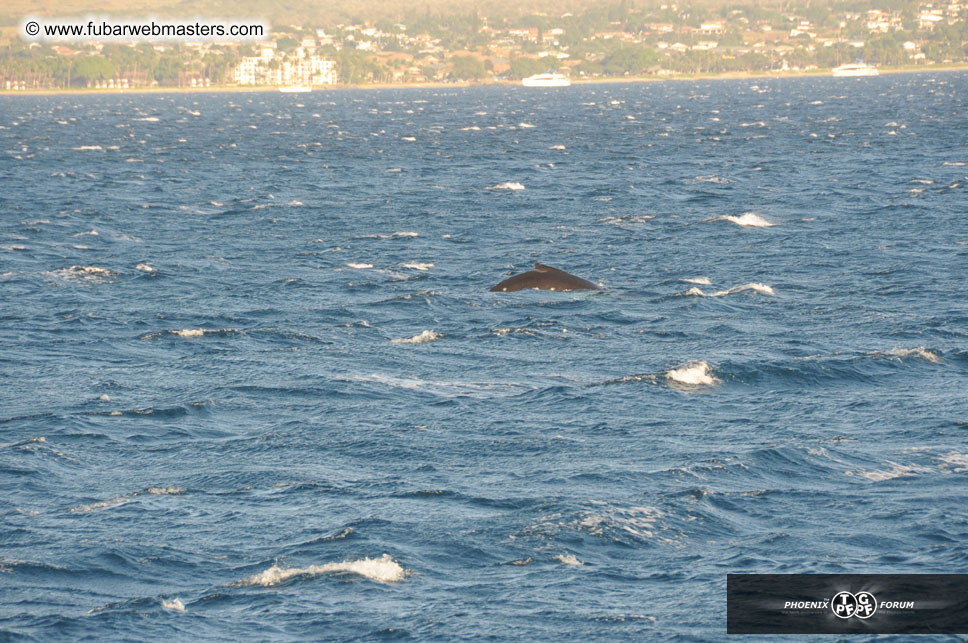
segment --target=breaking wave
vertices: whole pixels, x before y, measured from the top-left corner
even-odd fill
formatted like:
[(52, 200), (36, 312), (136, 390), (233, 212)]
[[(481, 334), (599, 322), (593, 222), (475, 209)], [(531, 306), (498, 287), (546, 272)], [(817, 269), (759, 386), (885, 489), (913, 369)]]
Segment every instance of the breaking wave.
[(391, 557), (387, 554), (383, 554), (381, 558), (364, 558), (360, 560), (329, 563), (322, 565), (312, 565), (301, 568), (284, 568), (274, 565), (260, 573), (248, 577), (235, 584), (239, 586), (260, 586), (267, 587), (274, 586), (287, 581), (295, 577), (312, 577), (323, 574), (338, 573), (349, 573), (356, 574), (380, 583), (392, 583), (402, 581), (407, 576), (407, 572)]

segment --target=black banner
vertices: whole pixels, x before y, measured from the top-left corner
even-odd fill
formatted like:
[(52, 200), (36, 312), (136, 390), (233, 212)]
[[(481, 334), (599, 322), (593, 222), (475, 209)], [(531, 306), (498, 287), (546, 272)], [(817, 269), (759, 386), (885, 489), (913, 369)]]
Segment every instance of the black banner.
[(874, 575), (852, 574), (727, 574), (727, 634), (968, 634), (968, 574), (884, 574)]

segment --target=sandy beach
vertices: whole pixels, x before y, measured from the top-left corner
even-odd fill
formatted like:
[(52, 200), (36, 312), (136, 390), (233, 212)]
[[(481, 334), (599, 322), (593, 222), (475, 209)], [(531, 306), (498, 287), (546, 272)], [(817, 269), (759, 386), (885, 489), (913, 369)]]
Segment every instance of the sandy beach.
[[(831, 69), (818, 69), (807, 71), (800, 70), (777, 72), (764, 71), (746, 72), (731, 72), (719, 74), (679, 74), (578, 79), (572, 79), (572, 85), (585, 85), (619, 83), (641, 83), (671, 81), (819, 77), (830, 76)], [(163, 93), (234, 93), (277, 92), (278, 88), (274, 86), (233, 86), (192, 87), (144, 87), (121, 89), (98, 89), (88, 88), (9, 90), (0, 90), (0, 96), (15, 95), (88, 94)], [(313, 86), (314, 91), (409, 89), (440, 89), (482, 86), (519, 86), (521, 81), (504, 81), (470, 82), (383, 83), (347, 84)], [(968, 63), (947, 65), (891, 67), (878, 68), (880, 74), (930, 73), (968, 70)]]

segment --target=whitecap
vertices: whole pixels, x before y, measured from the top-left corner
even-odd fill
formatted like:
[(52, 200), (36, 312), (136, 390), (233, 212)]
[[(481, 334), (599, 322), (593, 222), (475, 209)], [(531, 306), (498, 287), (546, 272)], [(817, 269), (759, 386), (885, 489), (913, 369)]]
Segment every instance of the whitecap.
[(927, 471), (925, 468), (913, 465), (903, 465), (890, 461), (886, 461), (890, 468), (888, 469), (868, 471), (864, 470), (859, 470), (855, 472), (849, 471), (844, 474), (849, 476), (856, 475), (863, 477), (873, 482), (880, 482), (902, 477), (914, 476), (921, 472)]
[(346, 266), (350, 268), (357, 269), (369, 269), (374, 267), (373, 264), (365, 263), (347, 263)]
[(727, 290), (715, 292), (710, 295), (716, 297), (734, 294), (750, 290), (766, 295), (774, 295), (775, 293), (771, 286), (760, 283), (752, 282), (745, 284), (735, 286)]
[(204, 329), (182, 329), (178, 330), (174, 330), (168, 331), (172, 334), (181, 337), (189, 338), (200, 337), (204, 336), (207, 331)]
[(767, 220), (752, 212), (748, 212), (740, 216), (726, 215), (713, 219), (713, 221), (727, 221), (745, 227), (771, 227), (775, 224)]
[(156, 117), (146, 117), (142, 118), (139, 118), (133, 119), (134, 121), (145, 122), (159, 122), (159, 119)]
[(693, 287), (681, 295), (686, 296), (720, 297), (739, 293), (747, 291), (753, 291), (765, 295), (772, 296), (776, 294), (771, 286), (760, 283), (753, 282), (736, 286), (729, 289), (706, 294), (699, 287)]
[(84, 146), (73, 147), (72, 150), (79, 151), (103, 151), (103, 148), (99, 145), (82, 145)]
[(562, 554), (554, 557), (552, 559), (567, 565), (577, 566), (581, 566), (584, 564), (573, 555), (571, 554)]
[(391, 343), (419, 344), (431, 342), (441, 338), (443, 335), (433, 330), (424, 330), (419, 334), (410, 338), (398, 339), (393, 339)]
[(491, 190), (506, 190), (517, 191), (524, 190), (525, 186), (518, 182), (504, 182), (496, 185), (487, 187), (486, 189)]
[(682, 292), (682, 296), (707, 296), (699, 287), (693, 286), (683, 293)]
[[(615, 225), (619, 226), (627, 224), (634, 224), (643, 223), (656, 218), (652, 215), (628, 215), (624, 216), (611, 216), (599, 218), (596, 222), (611, 225)], [(595, 200), (611, 200), (611, 197), (600, 197)]]
[(135, 266), (137, 270), (145, 272), (152, 273), (156, 271), (156, 269), (146, 263), (140, 263)]
[(942, 462), (941, 468), (946, 469), (950, 467), (952, 472), (961, 473), (968, 472), (968, 454), (960, 454), (956, 452), (951, 452), (938, 457)]
[(913, 358), (922, 359), (932, 363), (941, 363), (941, 356), (936, 352), (921, 346), (909, 349), (899, 348), (894, 348), (888, 351), (875, 351), (870, 354), (876, 357), (885, 356), (889, 358), (894, 358), (900, 361), (906, 358)]
[(162, 600), (162, 607), (165, 609), (181, 613), (185, 613), (185, 607), (181, 600), (177, 597), (171, 600)]
[(312, 565), (302, 568), (284, 568), (274, 565), (262, 572), (246, 578), (238, 582), (238, 586), (262, 586), (267, 587), (276, 585), (298, 576), (314, 576), (322, 574), (343, 572), (356, 574), (380, 583), (389, 583), (401, 581), (406, 577), (407, 573), (397, 562), (387, 554), (379, 558), (364, 558), (360, 560), (320, 565)]
[(409, 238), (418, 237), (419, 233), (411, 231), (399, 231), (388, 234), (372, 234), (363, 236), (366, 238), (377, 238), (381, 239), (400, 238)]
[(413, 269), (420, 271), (426, 271), (434, 267), (434, 263), (423, 263), (412, 262), (403, 264), (403, 267)]
[(519, 129), (520, 128), (526, 129), (530, 128), (534, 128), (537, 126), (524, 122), (522, 122), (518, 124)]
[(711, 285), (711, 280), (707, 277), (698, 277), (694, 278), (685, 278), (681, 280), (685, 282), (702, 285)]
[(103, 268), (92, 266), (87, 266), (73, 265), (68, 268), (44, 272), (47, 275), (68, 282), (99, 282), (107, 280), (117, 275), (116, 272)]
[(722, 382), (713, 375), (710, 365), (704, 361), (699, 362), (688, 364), (677, 369), (673, 369), (666, 372), (666, 378), (670, 381), (681, 385), (694, 386), (713, 386)]
[[(242, 333), (240, 330), (231, 328), (213, 329), (207, 329), (202, 328), (198, 329), (177, 329), (169, 330), (168, 333), (177, 336), (187, 338), (194, 338), (201, 337), (205, 335), (227, 335), (231, 334)], [(157, 337), (162, 333), (155, 333), (144, 336), (143, 339), (149, 339)]]
[(143, 490), (115, 497), (108, 500), (97, 502), (91, 504), (74, 507), (69, 510), (72, 513), (88, 513), (96, 510), (114, 507), (124, 504), (133, 499), (146, 494), (151, 495), (178, 495), (184, 493), (185, 489), (177, 487), (151, 487)]
[(548, 147), (549, 150), (562, 151), (566, 150), (566, 146), (565, 145), (557, 144), (559, 145), (555, 145)]

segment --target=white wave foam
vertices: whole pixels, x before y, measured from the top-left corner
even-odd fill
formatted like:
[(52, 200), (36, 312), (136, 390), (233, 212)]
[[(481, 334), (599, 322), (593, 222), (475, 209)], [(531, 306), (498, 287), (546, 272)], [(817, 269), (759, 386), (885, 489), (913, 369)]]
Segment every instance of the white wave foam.
[(107, 280), (117, 275), (116, 272), (103, 268), (92, 266), (87, 266), (73, 265), (68, 268), (50, 271), (43, 273), (63, 281), (74, 282), (99, 282)]
[(940, 456), (940, 460), (944, 463), (940, 468), (946, 468), (950, 467), (953, 472), (961, 473), (968, 472), (968, 454), (960, 454), (956, 452), (952, 452)]
[(390, 168), (385, 171), (388, 173), (402, 173), (402, 168)]
[(722, 296), (734, 294), (750, 290), (766, 295), (775, 295), (774, 290), (770, 286), (760, 283), (752, 282), (746, 284), (735, 286), (727, 290), (713, 293), (709, 296)]
[(536, 335), (538, 332), (528, 328), (496, 328), (492, 329), (492, 333), (499, 336), (502, 336), (510, 334), (515, 334)]
[(491, 190), (506, 190), (517, 191), (524, 190), (525, 186), (518, 182), (505, 182), (496, 185), (487, 187), (486, 189)]
[(400, 238), (402, 237), (407, 238), (419, 237), (419, 233), (410, 231), (403, 231), (399, 232), (394, 232), (390, 234), (375, 234), (365, 235), (365, 238), (377, 238), (381, 239)]
[(328, 563), (320, 566), (312, 565), (302, 568), (282, 568), (275, 565), (258, 574), (248, 577), (237, 583), (238, 586), (273, 586), (298, 576), (314, 576), (322, 574), (345, 572), (357, 574), (374, 581), (382, 583), (389, 583), (402, 581), (408, 573), (386, 553), (380, 558), (364, 558), (360, 560), (335, 563)]
[(711, 280), (707, 277), (698, 277), (694, 278), (685, 278), (681, 280), (685, 282), (702, 285), (711, 285)]
[(719, 297), (736, 294), (750, 290), (761, 294), (772, 296), (776, 294), (771, 286), (760, 283), (753, 282), (736, 286), (729, 289), (715, 292), (707, 294), (697, 287), (692, 287), (682, 295), (684, 296), (698, 296)]
[(874, 482), (880, 482), (897, 478), (902, 477), (914, 476), (921, 472), (927, 471), (924, 467), (920, 467), (915, 465), (902, 465), (892, 461), (886, 461), (890, 467), (889, 469), (869, 471), (863, 470), (859, 470), (855, 472), (845, 472), (846, 475), (858, 475)]
[(733, 182), (729, 179), (715, 175), (701, 175), (694, 178), (695, 182), (702, 182), (720, 184), (726, 184)]
[(536, 127), (535, 125), (527, 123), (528, 122), (522, 122), (518, 124), (519, 129), (520, 128), (527, 129)]
[(168, 487), (150, 487), (145, 490), (144, 493), (152, 495), (178, 495), (185, 492), (184, 488), (170, 486)]
[(146, 263), (140, 263), (135, 266), (137, 270), (145, 272), (152, 273), (156, 271), (156, 269)]
[(180, 337), (187, 338), (194, 338), (201, 337), (208, 334), (226, 334), (243, 333), (237, 329), (225, 328), (223, 329), (172, 329), (165, 331), (145, 334), (140, 338), (145, 340), (154, 339), (161, 337), (166, 333)]
[(346, 263), (347, 267), (355, 269), (369, 269), (374, 267), (373, 264), (365, 263)]
[(207, 331), (204, 329), (182, 329), (178, 330), (174, 330), (168, 331), (172, 334), (181, 337), (189, 338), (200, 337), (204, 336)]
[(951, 162), (947, 161), (942, 164), (945, 166), (954, 166), (959, 167), (964, 166), (967, 164), (964, 162)]
[(159, 119), (156, 117), (146, 117), (142, 118), (138, 118), (132, 120), (142, 122), (159, 122)]
[(31, 438), (21, 440), (16, 442), (6, 443), (0, 443), (0, 448), (5, 448), (10, 447), (21, 446), (36, 443), (46, 443), (46, 438), (42, 436)]
[(552, 559), (567, 565), (580, 566), (584, 564), (573, 555), (571, 554), (562, 554), (555, 557)]
[(643, 223), (655, 218), (653, 215), (628, 215), (624, 216), (610, 216), (597, 219), (597, 222), (612, 225), (621, 225), (633, 223)]
[(726, 215), (713, 219), (713, 221), (727, 221), (745, 227), (773, 227), (775, 224), (767, 220), (752, 212), (747, 212), (740, 216)]
[(654, 507), (609, 507), (598, 501), (591, 503), (597, 506), (593, 509), (584, 511), (581, 516), (570, 522), (559, 522), (556, 515), (550, 516), (551, 520), (542, 522), (532, 526), (530, 530), (542, 533), (555, 533), (559, 528), (564, 527), (586, 531), (592, 535), (603, 537), (616, 530), (641, 539), (653, 539), (661, 528), (657, 523), (666, 513)]
[(883, 356), (890, 358), (895, 358), (899, 361), (908, 358), (913, 358), (922, 359), (932, 363), (939, 363), (942, 361), (940, 355), (936, 352), (922, 346), (909, 349), (895, 348), (888, 351), (875, 351), (870, 354), (876, 357)]
[(712, 370), (709, 364), (704, 361), (694, 363), (685, 365), (677, 369), (673, 369), (666, 372), (667, 379), (678, 384), (690, 386), (713, 386), (722, 382), (712, 374)]
[(150, 487), (146, 489), (115, 497), (108, 500), (71, 508), (70, 513), (88, 513), (100, 509), (109, 508), (121, 505), (137, 497), (144, 495), (178, 495), (185, 492), (185, 488), (173, 487)]
[(524, 391), (535, 389), (531, 385), (512, 381), (490, 382), (427, 380), (414, 377), (397, 377), (376, 373), (370, 374), (350, 374), (345, 376), (345, 381), (354, 382), (374, 383), (401, 389), (424, 391), (441, 397), (464, 396), (478, 396), (499, 397), (518, 394)]
[(554, 145), (549, 147), (548, 149), (551, 150), (558, 151), (562, 151), (566, 149), (566, 145), (562, 145), (558, 144), (560, 145)]
[(73, 147), (72, 150), (79, 151), (103, 151), (103, 148), (99, 145), (84, 145), (82, 146)]
[(426, 271), (434, 267), (434, 263), (422, 263), (412, 262), (403, 264), (403, 267), (413, 269), (420, 271)]
[(423, 332), (413, 337), (404, 339), (393, 339), (391, 343), (420, 344), (434, 341), (442, 337), (442, 335), (433, 330), (424, 330)]
[(181, 600), (177, 597), (169, 601), (167, 600), (162, 601), (162, 608), (181, 613), (185, 613), (185, 607)]

